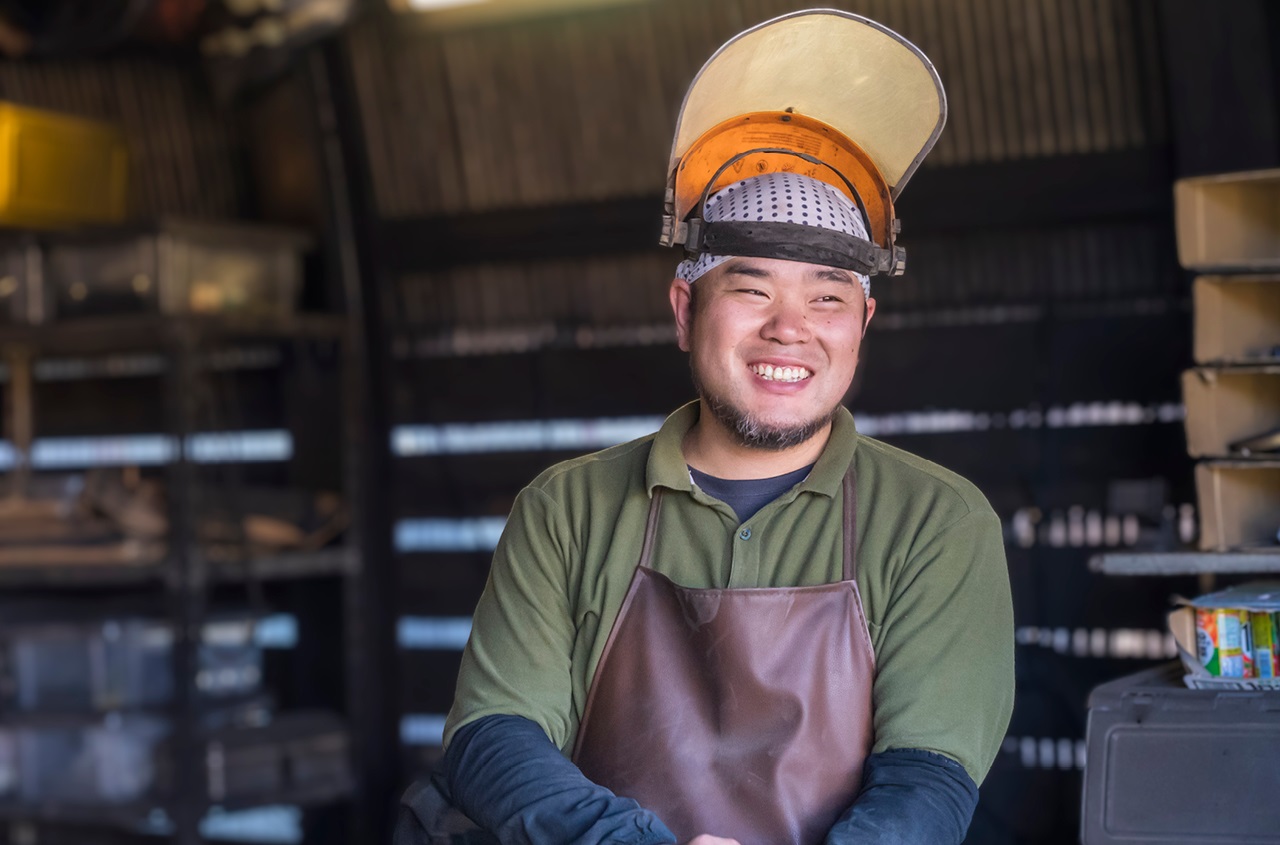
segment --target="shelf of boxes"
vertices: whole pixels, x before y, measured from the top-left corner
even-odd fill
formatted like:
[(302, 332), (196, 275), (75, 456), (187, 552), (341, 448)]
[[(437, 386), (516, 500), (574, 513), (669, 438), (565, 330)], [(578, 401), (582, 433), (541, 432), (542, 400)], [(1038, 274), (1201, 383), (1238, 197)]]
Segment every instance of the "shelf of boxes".
[(1280, 572), (1280, 451), (1247, 447), (1247, 441), (1276, 431), (1280, 439), (1280, 169), (1182, 179), (1174, 186), (1179, 260), (1187, 269), (1205, 273), (1193, 281), (1194, 366), (1182, 375), (1188, 453), (1199, 461), (1195, 476), (1200, 518), (1198, 552), (1100, 554), (1090, 562), (1093, 570), (1118, 575), (1235, 574)]
[[(1156, 576), (1201, 575), (1206, 586), (1214, 575), (1280, 573), (1280, 452), (1268, 442), (1280, 436), (1280, 274), (1280, 233), (1280, 169), (1185, 179), (1174, 185), (1179, 260), (1187, 269), (1203, 273), (1193, 285), (1195, 366), (1182, 376), (1188, 454), (1197, 460), (1195, 482), (1199, 508), (1199, 551), (1110, 553), (1093, 558), (1091, 569), (1108, 574)], [(1136, 841), (1208, 841), (1243, 836), (1257, 842), (1280, 842), (1274, 835), (1280, 822), (1280, 804), (1259, 801), (1229, 818), (1214, 813), (1205, 798), (1214, 788), (1229, 792), (1253, 787), (1255, 772), (1268, 770), (1268, 753), (1258, 750), (1280, 736), (1276, 692), (1189, 689), (1182, 675), (1206, 660), (1196, 623), (1188, 635), (1183, 618), (1179, 645), (1201, 653), (1161, 668), (1116, 680), (1095, 689), (1089, 699), (1087, 764), (1082, 809), (1082, 843), (1108, 845)], [(1252, 639), (1240, 630), (1236, 649), (1252, 649)], [(1224, 631), (1221, 649), (1230, 648)]]

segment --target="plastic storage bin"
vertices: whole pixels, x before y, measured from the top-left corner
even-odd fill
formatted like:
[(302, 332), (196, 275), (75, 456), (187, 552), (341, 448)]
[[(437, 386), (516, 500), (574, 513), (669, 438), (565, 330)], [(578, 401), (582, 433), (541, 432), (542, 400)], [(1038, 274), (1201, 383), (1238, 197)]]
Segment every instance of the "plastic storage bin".
[[(208, 733), (205, 757), (208, 797), (211, 802), (228, 802), (292, 790), (348, 787), (351, 781), (347, 734), (342, 722), (331, 713), (305, 712), (278, 714), (265, 724), (250, 727), (241, 725)], [(158, 757), (157, 790), (164, 791), (173, 783), (171, 760), (165, 748)]]
[(51, 304), (43, 279), (41, 247), (35, 236), (17, 234), (0, 238), (0, 324), (40, 324), (48, 320)]
[(1087, 753), (1081, 824), (1084, 845), (1109, 845), (1113, 843), (1280, 843), (1280, 693), (1191, 690), (1182, 685), (1182, 664), (1173, 663), (1101, 685), (1090, 694), (1087, 728)]
[[(162, 799), (173, 787), (172, 722), (170, 715), (118, 712), (94, 717), (29, 715), (12, 718), (0, 725), (0, 799), (29, 804), (104, 805)], [(199, 729), (207, 739), (206, 753), (182, 765), (205, 765), (210, 800), (248, 796), (279, 789), (282, 754), (278, 748), (249, 745), (240, 738), (257, 736), (260, 729), (252, 726), (270, 721), (270, 705), (267, 701), (254, 700), (204, 711), (198, 718)], [(237, 750), (229, 756), (222, 752), (228, 740)]]
[[(5, 632), (4, 690), (11, 708), (27, 712), (66, 713), (160, 706), (172, 701), (174, 690), (172, 664), (173, 632), (167, 623), (141, 619), (123, 619), (80, 624), (63, 624), (16, 628)], [(198, 653), (197, 688), (206, 699), (253, 694), (261, 687), (262, 653), (253, 636), (253, 624), (246, 619), (217, 621), (206, 624)]]
[(46, 720), (6, 727), (3, 731), (11, 744), (13, 765), (7, 796), (29, 803), (62, 803), (80, 805), (97, 805), (127, 803), (142, 798), (151, 790), (156, 776), (155, 751), (170, 731), (167, 720), (155, 716), (112, 714), (98, 722), (86, 724), (69, 720)]
[(287, 781), (295, 788), (319, 787), (345, 783), (351, 778), (350, 744), (347, 731), (341, 720), (332, 714), (322, 713), (295, 714), (291, 727), (284, 733), (283, 746), (284, 756), (288, 770)]
[(206, 782), (209, 801), (219, 802), (254, 796), (269, 795), (284, 788), (284, 771), (282, 750), (277, 744), (264, 740), (263, 733), (268, 727), (234, 729), (218, 732), (209, 738), (206, 754)]
[(237, 224), (200, 224), (168, 220), (147, 229), (108, 230), (49, 238), (45, 271), (58, 318), (148, 313), (282, 317), (295, 312), (302, 278), (302, 254), (311, 244), (305, 233), (283, 228)]
[(209, 621), (203, 628), (202, 641), (198, 654), (196, 685), (200, 694), (208, 698), (219, 698), (250, 695), (259, 691), (261, 686), (263, 659), (262, 648), (256, 638), (256, 626), (254, 620), (246, 618)]

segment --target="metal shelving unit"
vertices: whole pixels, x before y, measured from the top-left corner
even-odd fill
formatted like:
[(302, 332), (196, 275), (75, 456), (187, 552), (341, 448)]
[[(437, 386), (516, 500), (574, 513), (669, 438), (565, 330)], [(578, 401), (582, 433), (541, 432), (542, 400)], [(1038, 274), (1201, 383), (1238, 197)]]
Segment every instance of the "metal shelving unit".
[(1094, 556), (1090, 561), (1090, 570), (1107, 575), (1134, 576), (1173, 576), (1215, 574), (1247, 574), (1280, 573), (1280, 552), (1261, 551), (1257, 552), (1141, 552), (1111, 553)]
[[(78, 588), (88, 589), (133, 586), (160, 586), (173, 569), (172, 560), (166, 558), (157, 563), (17, 566), (0, 566), (0, 590)], [(264, 556), (252, 556), (236, 561), (208, 562), (207, 578), (213, 583), (236, 583), (248, 578), (265, 581), (327, 576), (357, 574), (360, 567), (359, 555), (346, 548), (332, 548), (311, 552), (298, 552)]]
[[(0, 802), (0, 820), (8, 822), (50, 823), (108, 827), (119, 831), (153, 835), (165, 833), (165, 828), (172, 825), (164, 803), (144, 801), (100, 807), (51, 802), (34, 805), (11, 802)], [(354, 788), (353, 779), (347, 779), (326, 784), (288, 789), (265, 794), (252, 800), (237, 799), (207, 803), (206, 807), (216, 806), (228, 812), (264, 806), (287, 805), (306, 809), (326, 806), (349, 798)]]
[[(367, 771), (355, 728), (364, 683), (358, 659), (363, 650), (360, 587), (363, 572), (359, 500), (360, 470), (357, 445), (364, 432), (358, 416), (359, 354), (350, 354), (354, 335), (345, 317), (301, 315), (287, 318), (255, 319), (149, 315), (112, 318), (91, 318), (63, 324), (0, 327), (0, 349), (16, 350), (27, 364), (44, 356), (74, 355), (101, 356), (138, 351), (162, 354), (167, 362), (161, 375), (166, 435), (179, 445), (198, 430), (202, 419), (198, 388), (209, 372), (207, 352), (216, 344), (321, 342), (337, 346), (337, 388), (341, 390), (341, 468), (343, 495), (352, 505), (340, 545), (312, 551), (264, 555), (248, 553), (210, 556), (197, 540), (195, 528), (207, 490), (187, 448), (174, 448), (172, 460), (160, 468), (168, 494), (168, 551), (160, 559), (137, 563), (0, 566), (0, 593), (83, 594), (101, 590), (139, 592), (159, 599), (175, 631), (173, 658), (175, 699), (167, 711), (173, 717), (171, 791), (161, 798), (119, 805), (75, 806), (58, 803), (25, 804), (10, 800), (0, 803), (0, 819), (9, 823), (9, 841), (21, 841), (48, 826), (76, 826), (145, 836), (154, 843), (157, 835), (184, 845), (202, 841), (199, 824), (211, 807), (232, 810), (283, 804), (306, 809), (349, 803), (348, 830), (354, 834), (363, 828), (357, 796), (362, 771)], [(230, 585), (340, 578), (342, 621), (343, 700), (332, 702), (332, 709), (345, 713), (350, 754), (349, 776), (340, 781), (324, 782), (234, 801), (210, 801), (204, 766), (189, 763), (204, 759), (206, 748), (198, 722), (201, 704), (196, 684), (197, 652), (212, 590)]]
[[(1250, 806), (1240, 819), (1202, 821), (1213, 802), (1205, 799), (1205, 783), (1230, 791), (1239, 789), (1258, 766), (1232, 742), (1274, 731), (1272, 692), (1185, 689), (1181, 660), (1165, 668), (1117, 679), (1095, 689), (1090, 697), (1086, 782), (1082, 804), (1082, 842), (1090, 844), (1137, 841), (1255, 839), (1256, 831), (1274, 829), (1276, 815), (1269, 805)], [(1200, 551), (1108, 553), (1090, 559), (1090, 570), (1107, 575), (1161, 577), (1198, 575), (1200, 593), (1212, 592), (1218, 576), (1280, 574), (1280, 547), (1267, 545), (1275, 537), (1274, 494), (1259, 485), (1226, 496), (1216, 473), (1223, 467), (1248, 473), (1274, 466), (1275, 462), (1237, 452), (1235, 441), (1276, 420), (1266, 387), (1227, 396), (1205, 387), (1226, 379), (1248, 379), (1276, 362), (1280, 325), (1255, 314), (1256, 306), (1233, 312), (1205, 308), (1208, 278), (1196, 279), (1193, 294), (1194, 368), (1183, 374), (1188, 456), (1197, 460), (1196, 487), (1200, 510)], [(1251, 173), (1183, 179), (1175, 183), (1175, 217), (1180, 264), (1190, 271), (1243, 272), (1280, 269), (1271, 225), (1279, 171), (1271, 171), (1264, 180)], [(1161, 791), (1176, 798), (1154, 803), (1134, 785), (1151, 782), (1163, 779)], [(1254, 182), (1270, 182), (1270, 189), (1244, 199)], [(1210, 196), (1224, 182), (1228, 193)], [(1208, 214), (1209, 197), (1218, 202)]]

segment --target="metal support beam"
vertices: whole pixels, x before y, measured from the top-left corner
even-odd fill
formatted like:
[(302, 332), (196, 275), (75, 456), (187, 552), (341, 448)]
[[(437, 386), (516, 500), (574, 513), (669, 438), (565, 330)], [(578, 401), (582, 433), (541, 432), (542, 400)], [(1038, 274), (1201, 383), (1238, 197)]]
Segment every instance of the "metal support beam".
[(1277, 58), (1273, 46), (1280, 23), (1280, 11), (1272, 0), (1237, 0), (1211, 5), (1195, 0), (1163, 0), (1157, 5), (1167, 90), (1167, 100), (1177, 177), (1280, 166), (1280, 110), (1277, 105)]
[(388, 479), (392, 472), (389, 446), (390, 356), (381, 299), (380, 269), (371, 254), (371, 222), (374, 216), (367, 165), (348, 62), (340, 39), (312, 53), (307, 73), (316, 106), (329, 207), (326, 261), (331, 278), (340, 278), (350, 325), (349, 341), (344, 350), (344, 402), (356, 403), (360, 413), (347, 413), (346, 444), (350, 472), (356, 472), (352, 536), (360, 542), (360, 558), (347, 582), (346, 611), (347, 626), (345, 663), (348, 671), (348, 709), (358, 770), (352, 841), (375, 843), (390, 841), (395, 802), (402, 787), (396, 659), (397, 576), (392, 557)]
[[(1171, 206), (1171, 165), (1166, 149), (1157, 148), (922, 170), (914, 177), (898, 208), (907, 237), (949, 231), (1061, 225), (1103, 219), (1168, 216)], [(498, 210), (464, 215), (443, 215), (379, 221), (375, 236), (375, 254), (389, 277), (482, 262), (539, 260), (574, 256), (633, 253), (656, 249), (662, 205), (660, 197), (652, 196), (534, 208)]]

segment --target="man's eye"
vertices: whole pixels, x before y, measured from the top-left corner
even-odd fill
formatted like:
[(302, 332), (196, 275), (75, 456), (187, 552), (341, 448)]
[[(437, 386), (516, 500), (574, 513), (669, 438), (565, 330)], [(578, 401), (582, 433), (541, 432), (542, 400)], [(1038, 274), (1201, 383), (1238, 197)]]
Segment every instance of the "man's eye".
[(739, 293), (757, 296), (764, 296), (765, 294), (761, 291), (757, 289), (738, 289), (737, 293)]
[(833, 295), (828, 295), (826, 296), (819, 297), (818, 302), (829, 303), (840, 303), (844, 300), (837, 296)]

